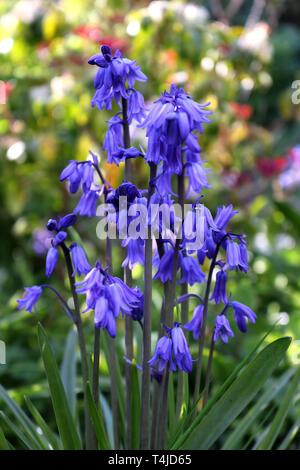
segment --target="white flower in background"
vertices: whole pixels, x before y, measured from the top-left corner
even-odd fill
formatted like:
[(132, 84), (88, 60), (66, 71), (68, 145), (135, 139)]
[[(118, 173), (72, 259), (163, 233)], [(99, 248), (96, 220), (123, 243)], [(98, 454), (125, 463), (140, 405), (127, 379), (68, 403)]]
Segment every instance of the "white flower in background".
[(72, 74), (68, 72), (64, 72), (61, 76), (57, 76), (52, 79), (50, 83), (51, 91), (52, 91), (52, 95), (55, 100), (59, 100), (63, 98), (72, 88), (74, 83), (74, 78)]

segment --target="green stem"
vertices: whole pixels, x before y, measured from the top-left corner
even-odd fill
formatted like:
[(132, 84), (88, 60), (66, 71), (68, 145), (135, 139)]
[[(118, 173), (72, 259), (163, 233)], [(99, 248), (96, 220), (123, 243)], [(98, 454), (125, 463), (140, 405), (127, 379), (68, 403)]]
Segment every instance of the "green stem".
[[(148, 363), (151, 356), (151, 341), (152, 319), (152, 249), (151, 226), (148, 226), (148, 233), (145, 242), (145, 255), (144, 278), (144, 317), (143, 340), (143, 368), (142, 379), (141, 402), (141, 414), (140, 437), (140, 449), (149, 449), (150, 413), (150, 369)], [(156, 175), (156, 165), (150, 163), (150, 170), (148, 196), (147, 203), (147, 207), (149, 207), (150, 199), (154, 192), (154, 186), (151, 184)]]
[[(131, 365), (126, 363), (125, 366), (126, 398), (126, 443), (127, 449), (130, 449), (131, 423)], [(127, 358), (132, 359), (133, 355), (133, 322), (131, 316), (125, 315), (125, 353)], [(122, 98), (123, 131), (123, 138), (124, 148), (130, 148), (130, 138), (127, 108), (128, 110), (128, 103), (126, 99)], [(126, 266), (124, 272), (124, 281), (130, 288), (132, 285), (132, 273), (128, 266)], [(125, 160), (125, 180), (130, 181), (132, 175), (131, 160)], [(127, 248), (124, 249), (125, 255), (127, 257)]]
[(220, 246), (224, 240), (227, 236), (227, 233), (217, 245), (214, 256), (211, 262), (208, 277), (207, 283), (204, 300), (203, 318), (199, 343), (198, 355), (198, 359), (196, 371), (196, 375), (194, 393), (194, 403), (197, 401), (200, 393), (201, 377), (203, 357), (203, 351), (205, 339), (205, 335), (207, 320), (208, 308), (209, 298), (213, 272), (216, 262)]
[(214, 339), (214, 332), (213, 330), (211, 340), (210, 349), (207, 367), (204, 392), (202, 409), (205, 407), (208, 399), (209, 388), (210, 382), (212, 365), (214, 349), (215, 344)]
[[(116, 359), (116, 347), (115, 338), (113, 338), (109, 335), (110, 372), (111, 390), (111, 398), (112, 414), (113, 424), (114, 446), (115, 449), (119, 449), (119, 439), (118, 416), (118, 407), (117, 384)], [(113, 269), (112, 262), (112, 241), (108, 238), (106, 240), (106, 261), (108, 268), (108, 273), (112, 274)]]
[(92, 426), (90, 418), (86, 394), (86, 385), (89, 381), (89, 372), (88, 367), (86, 347), (84, 334), (82, 321), (80, 313), (80, 309), (78, 297), (76, 290), (74, 277), (72, 276), (73, 270), (72, 259), (71, 261), (70, 253), (65, 243), (61, 243), (61, 245), (64, 255), (66, 263), (69, 280), (74, 304), (76, 322), (76, 326), (78, 335), (78, 339), (81, 357), (82, 372), (83, 378), (84, 402), (85, 430), (86, 449), (90, 449), (93, 448), (92, 435)]

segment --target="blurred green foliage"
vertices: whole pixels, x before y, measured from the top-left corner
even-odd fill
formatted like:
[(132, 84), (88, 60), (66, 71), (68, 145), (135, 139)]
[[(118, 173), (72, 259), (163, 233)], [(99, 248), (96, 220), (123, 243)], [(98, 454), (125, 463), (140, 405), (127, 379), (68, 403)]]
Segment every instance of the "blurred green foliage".
[[(280, 161), (289, 166), (288, 151), (299, 143), (300, 106), (291, 102), (291, 83), (300, 77), (300, 31), (291, 1), (283, 12), (277, 2), (265, 2), (265, 9), (250, 23), (252, 2), (244, 1), (235, 15), (227, 17), (213, 8), (215, 2), (156, 2), (112, 0), (13, 0), (0, 3), (0, 77), (2, 89), (0, 109), (0, 299), (0, 338), (7, 343), (7, 365), (0, 368), (0, 381), (21, 402), (24, 393), (40, 399), (40, 406), (47, 418), (49, 402), (36, 339), (36, 325), (39, 318), (47, 330), (59, 359), (70, 323), (48, 293), (39, 301), (39, 317), (16, 310), (16, 299), (22, 295), (23, 286), (44, 283), (45, 241), (44, 228), (48, 218), (71, 212), (77, 201), (59, 181), (59, 174), (70, 159), (85, 160), (90, 148), (106, 159), (101, 149), (106, 127), (105, 121), (112, 113), (91, 108), (94, 70), (87, 65), (88, 58), (97, 51), (101, 42), (119, 48), (131, 58), (136, 58), (149, 80), (140, 87), (147, 101), (153, 100), (173, 82), (183, 86), (200, 102), (210, 101), (214, 121), (206, 127), (201, 139), (203, 155), (212, 171), (210, 179), (214, 189), (204, 191), (205, 203), (214, 212), (219, 204), (233, 203), (240, 211), (232, 230), (248, 234), (251, 271), (242, 279), (233, 272), (229, 281), (232, 295), (252, 308), (258, 315), (258, 321), (243, 338), (238, 332), (229, 345), (218, 345), (213, 372), (214, 384), (222, 382), (234, 366), (257, 341), (275, 320), (281, 319), (270, 341), (284, 333), (292, 336), (295, 340), (289, 351), (289, 363), (299, 363), (300, 321), (300, 183), (285, 188), (279, 181)], [(76, 225), (85, 245), (90, 259), (102, 259), (104, 246), (95, 236), (96, 222), (81, 218)], [(104, 164), (104, 170), (113, 187), (123, 180), (122, 169)], [(63, 264), (56, 269), (53, 281), (69, 297)], [(161, 299), (159, 285), (155, 283), (153, 296), (154, 322), (157, 322)], [(146, 176), (137, 161), (135, 167), (136, 183), (143, 187)], [(120, 274), (121, 254), (117, 243), (114, 247), (115, 271)], [(136, 129), (132, 138), (143, 145), (144, 136)], [(142, 286), (141, 269), (135, 268), (134, 277)], [(92, 327), (88, 313), (84, 320), (88, 332)], [(102, 360), (103, 373), (107, 375), (107, 364)], [(103, 383), (108, 390), (109, 382), (105, 376)]]

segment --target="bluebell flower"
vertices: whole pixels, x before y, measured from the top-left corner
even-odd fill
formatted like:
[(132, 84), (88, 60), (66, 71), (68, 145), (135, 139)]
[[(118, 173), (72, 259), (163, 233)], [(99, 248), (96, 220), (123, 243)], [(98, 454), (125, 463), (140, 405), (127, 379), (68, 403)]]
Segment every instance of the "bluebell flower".
[(142, 196), (141, 192), (136, 188), (136, 186), (129, 182), (125, 181), (115, 190), (111, 190), (109, 194), (106, 201), (108, 203), (113, 204), (113, 205), (118, 212), (119, 208), (119, 198), (122, 197), (126, 197), (128, 206), (132, 203), (136, 202), (136, 198), (141, 198)]
[(214, 341), (215, 343), (221, 336), (221, 338), (224, 343), (228, 343), (228, 337), (234, 337), (234, 334), (230, 327), (229, 321), (228, 320), (225, 315), (218, 315), (215, 320)]
[(81, 184), (84, 192), (89, 190), (93, 184), (94, 178), (94, 169), (93, 162), (88, 161), (79, 162), (71, 159), (67, 166), (62, 172), (60, 176), (60, 181), (69, 181), (70, 185), (70, 193), (76, 193)]
[(145, 242), (144, 240), (140, 238), (134, 239), (128, 238), (130, 239), (125, 239), (122, 243), (122, 247), (127, 246), (127, 255), (125, 259), (122, 264), (123, 268), (127, 266), (132, 270), (136, 265), (138, 263), (142, 266), (144, 266), (144, 252)]
[(22, 298), (17, 300), (18, 305), (18, 309), (24, 309), (29, 312), (32, 313), (32, 308), (37, 314), (36, 305), (42, 294), (42, 288), (39, 286), (33, 286), (31, 287), (25, 287), (26, 294)]
[[(173, 273), (174, 255), (175, 253), (173, 248), (171, 248), (166, 251), (163, 255), (160, 260), (159, 266), (157, 271), (153, 278), (154, 279), (159, 279), (164, 283), (172, 279)], [(179, 252), (178, 257), (177, 268), (177, 272), (180, 269), (181, 265), (182, 256)]]
[(107, 162), (111, 164), (114, 163), (119, 164), (118, 160), (114, 160), (114, 155), (118, 150), (120, 146), (122, 147), (124, 146), (122, 132), (122, 119), (117, 115), (113, 116), (109, 121), (107, 121), (108, 125), (108, 129), (105, 136), (103, 143), (103, 149), (107, 151)]
[(135, 289), (137, 293), (139, 298), (139, 302), (134, 304), (132, 305), (134, 305), (127, 314), (131, 316), (134, 321), (141, 321), (142, 317), (143, 319), (144, 307), (144, 296), (142, 292), (136, 287)]
[(89, 161), (81, 163), (80, 167), (81, 181), (83, 191), (86, 192), (90, 190), (94, 182), (94, 167), (92, 161)]
[(145, 105), (143, 95), (139, 92), (134, 89), (132, 89), (128, 99), (128, 112), (127, 110), (129, 124), (134, 119), (138, 122), (140, 123), (145, 117), (146, 116), (145, 111)]
[(231, 203), (228, 207), (224, 206), (222, 208), (218, 207), (217, 210), (217, 214), (214, 220), (215, 224), (219, 230), (223, 231), (233, 216), (237, 214), (239, 212), (237, 211), (233, 211), (233, 207)]
[(192, 100), (190, 96), (185, 93), (183, 89), (178, 89), (176, 85), (172, 84), (170, 88), (170, 92), (165, 91), (159, 99), (154, 103), (141, 127), (147, 129), (148, 145), (148, 149), (145, 157), (147, 161), (157, 164), (161, 161), (175, 173), (179, 174), (182, 172), (181, 151), (181, 145), (185, 142), (188, 148), (192, 151), (199, 152), (200, 148), (196, 137), (192, 132), (196, 130), (202, 132), (202, 123), (211, 121), (206, 116), (212, 112), (203, 109), (209, 104), (203, 105), (199, 104)]
[(70, 160), (70, 161), (67, 166), (62, 172), (60, 176), (60, 181), (65, 181), (65, 180), (69, 181), (70, 185), (70, 192), (72, 193), (76, 193), (81, 183), (81, 176), (80, 172), (78, 168), (78, 162), (74, 160)]
[(53, 241), (52, 242), (53, 246), (56, 247), (60, 245), (60, 244), (64, 242), (64, 241), (67, 237), (67, 232), (61, 230), (59, 231), (58, 231)]
[(193, 163), (189, 162), (185, 164), (186, 174), (189, 180), (188, 190), (187, 191), (187, 198), (191, 192), (197, 193), (201, 193), (204, 188), (212, 188), (207, 179), (206, 173), (211, 170), (204, 168), (200, 162), (195, 162)]
[(246, 319), (247, 317), (249, 321), (254, 324), (256, 320), (257, 317), (255, 313), (247, 306), (237, 301), (233, 301), (228, 304), (233, 308), (234, 314), (234, 315), (237, 325), (241, 332), (246, 332), (247, 330), (247, 323)]
[(77, 219), (77, 215), (73, 213), (71, 213), (61, 218), (59, 221), (57, 229), (59, 230), (67, 228), (75, 224), (75, 223)]
[(95, 268), (90, 271), (82, 281), (76, 283), (76, 289), (79, 294), (86, 294), (86, 298), (87, 310), (93, 309), (95, 313), (95, 317), (94, 321), (97, 328), (107, 329), (110, 336), (115, 337), (116, 333), (116, 320), (121, 312), (124, 314), (133, 315), (132, 310), (136, 308), (141, 308), (141, 300), (142, 294), (138, 288), (131, 288), (118, 278), (110, 275), (97, 263)]
[(127, 99), (128, 97), (126, 86), (126, 81), (129, 88), (133, 88), (135, 81), (146, 81), (147, 77), (140, 71), (141, 67), (136, 65), (136, 61), (132, 61), (126, 58), (123, 58), (121, 51), (117, 50), (113, 57), (109, 46), (103, 45), (101, 48), (101, 53), (96, 54), (91, 57), (88, 62), (89, 64), (98, 66), (99, 68), (95, 77), (94, 84), (96, 92), (92, 101), (92, 106), (96, 106), (101, 109), (105, 107), (110, 110), (112, 105), (112, 101), (113, 97), (118, 103), (121, 97)]
[(47, 223), (46, 227), (49, 231), (53, 231), (58, 230), (58, 222), (54, 219), (49, 219)]
[(94, 312), (95, 310), (95, 315), (94, 319), (95, 327), (98, 328), (106, 329), (110, 336), (113, 338), (116, 336), (116, 319), (119, 314), (119, 312), (116, 316), (116, 312), (114, 308), (114, 304), (111, 297), (109, 293), (109, 287), (104, 291), (107, 297), (103, 295), (98, 298), (96, 302)]
[(112, 155), (112, 161), (119, 167), (119, 163), (125, 161), (125, 160), (138, 157), (141, 154), (139, 150), (134, 147), (127, 148), (127, 149), (118, 146), (117, 150), (114, 151)]
[(217, 273), (216, 278), (216, 280), (213, 293), (210, 300), (214, 300), (216, 304), (219, 304), (221, 300), (226, 305), (228, 302), (226, 291), (227, 279), (227, 275), (225, 271), (221, 270)]
[(193, 315), (191, 321), (182, 326), (187, 330), (193, 332), (193, 336), (196, 341), (199, 337), (201, 333), (202, 324), (203, 318), (203, 304), (199, 304), (201, 305), (196, 306), (193, 312)]
[(180, 282), (181, 284), (183, 283), (187, 283), (192, 286), (195, 282), (201, 283), (202, 282), (206, 281), (206, 279), (205, 275), (201, 269), (196, 259), (192, 257), (188, 256), (183, 256), (181, 262), (182, 274), (182, 278)]
[(50, 277), (53, 272), (58, 260), (59, 254), (59, 252), (57, 248), (53, 247), (51, 247), (48, 251), (46, 259), (46, 276), (49, 277)]
[(174, 327), (171, 331), (171, 335), (173, 348), (174, 362), (177, 367), (181, 370), (185, 371), (186, 373), (190, 373), (192, 370), (192, 359), (190, 351), (184, 334), (181, 328), (180, 329), (180, 324), (175, 322)]
[(244, 246), (243, 244), (240, 245), (236, 242), (232, 240), (227, 240), (226, 247), (226, 265), (224, 266), (224, 270), (228, 269), (233, 270), (239, 270), (239, 269), (245, 272), (247, 272), (248, 271), (247, 260), (245, 253), (245, 248), (242, 248), (242, 254), (241, 251), (241, 246), (245, 247)]
[(170, 364), (169, 371), (176, 370), (176, 367), (173, 361), (172, 354), (172, 340), (169, 335), (171, 334), (169, 333), (165, 336), (163, 336), (158, 340), (153, 357), (148, 361), (149, 367), (154, 367), (158, 361), (158, 371), (160, 372), (166, 367), (168, 363)]
[(72, 244), (69, 248), (71, 253), (74, 270), (74, 271), (72, 275), (73, 277), (77, 271), (78, 276), (80, 276), (83, 274), (87, 274), (92, 269), (88, 262), (84, 251), (82, 247), (78, 247), (76, 243), (72, 243)]
[(99, 187), (96, 186), (94, 187), (98, 189), (92, 189), (82, 194), (81, 198), (78, 204), (74, 210), (75, 213), (78, 213), (82, 216), (86, 215), (90, 218), (96, 215), (97, 201), (98, 203), (99, 193)]

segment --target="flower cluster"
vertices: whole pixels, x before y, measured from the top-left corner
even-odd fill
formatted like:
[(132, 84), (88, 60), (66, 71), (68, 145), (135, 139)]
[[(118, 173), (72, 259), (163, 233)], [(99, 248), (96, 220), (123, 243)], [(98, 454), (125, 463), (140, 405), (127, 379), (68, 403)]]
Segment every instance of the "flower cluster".
[(161, 337), (158, 341), (155, 350), (153, 357), (149, 360), (148, 364), (153, 368), (158, 362), (158, 371), (161, 372), (169, 363), (169, 371), (176, 371), (177, 367), (182, 370), (188, 373), (192, 371), (192, 358), (187, 343), (186, 339), (179, 323), (174, 322), (174, 327), (171, 329), (165, 326), (166, 335)]
[(143, 295), (137, 287), (134, 289), (129, 287), (122, 281), (118, 278), (108, 274), (107, 270), (103, 270), (100, 264), (96, 262), (96, 265), (87, 275), (84, 280), (76, 283), (78, 293), (86, 295), (87, 310), (94, 309), (94, 322), (96, 327), (107, 330), (111, 337), (116, 337), (116, 320), (120, 313), (129, 315), (135, 320), (141, 320), (143, 313)]
[[(176, 283), (191, 286), (203, 284), (205, 291), (204, 299), (197, 294), (186, 294), (178, 299), (170, 299), (171, 310), (176, 301), (180, 304), (192, 296), (198, 298), (198, 304), (194, 309), (192, 318), (183, 325), (173, 321), (173, 315), (169, 320), (171, 325), (164, 325), (166, 334), (158, 339), (153, 357), (148, 362), (153, 375), (158, 374), (168, 366), (169, 370), (191, 372), (193, 362), (184, 331), (192, 333), (196, 341), (202, 335), (208, 312), (208, 303), (213, 302), (221, 309), (215, 320), (213, 338), (215, 342), (220, 338), (225, 343), (234, 336), (227, 314), (232, 310), (238, 329), (244, 333), (247, 329), (247, 320), (254, 324), (257, 316), (249, 307), (233, 299), (227, 289), (228, 274), (232, 271), (248, 273), (247, 243), (245, 235), (233, 232), (228, 227), (232, 219), (237, 213), (231, 205), (219, 207), (214, 217), (208, 208), (202, 205), (201, 214), (201, 227), (203, 239), (197, 248), (190, 248), (190, 242), (197, 238), (198, 209), (202, 191), (211, 187), (207, 178), (208, 169), (204, 167), (198, 137), (203, 131), (203, 125), (210, 122), (208, 104), (198, 103), (182, 89), (172, 84), (169, 91), (165, 91), (147, 112), (142, 94), (134, 88), (136, 81), (143, 82), (147, 79), (136, 62), (124, 57), (119, 50), (113, 55), (109, 46), (103, 45), (100, 53), (91, 56), (88, 63), (97, 67), (94, 83), (96, 91), (91, 105), (110, 110), (114, 99), (121, 109), (107, 121), (108, 127), (103, 143), (108, 163), (118, 165), (126, 160), (143, 157), (151, 169), (151, 178), (147, 196), (130, 181), (125, 181), (115, 189), (111, 188), (105, 180), (100, 170), (97, 157), (91, 152), (92, 160), (82, 161), (71, 160), (61, 173), (60, 180), (68, 182), (70, 192), (74, 194), (81, 188), (82, 194), (80, 200), (73, 212), (58, 220), (50, 219), (46, 226), (51, 235), (51, 246), (46, 257), (46, 276), (50, 277), (57, 263), (60, 249), (71, 259), (73, 270), (69, 275), (74, 288), (74, 277), (85, 275), (84, 279), (75, 283), (77, 293), (86, 295), (86, 310), (94, 310), (94, 321), (96, 328), (106, 329), (111, 338), (117, 334), (117, 319), (121, 313), (142, 324), (144, 312), (144, 296), (138, 287), (132, 288), (113, 275), (98, 262), (92, 269), (82, 248), (74, 242), (67, 246), (67, 228), (75, 223), (78, 215), (91, 217), (95, 215), (100, 196), (115, 209), (117, 229), (126, 228), (126, 236), (121, 245), (127, 249), (122, 268), (133, 269), (137, 263), (145, 265), (145, 237), (141, 234), (151, 226), (156, 234), (153, 243), (152, 265), (157, 268), (153, 279), (162, 281), (166, 290), (174, 281), (176, 296)], [(178, 216), (172, 211), (167, 231), (158, 210), (150, 209), (158, 204), (165, 204), (170, 210), (177, 199), (182, 207), (184, 197), (197, 199), (188, 215), (181, 219), (182, 233), (178, 237), (177, 228)], [(139, 127), (146, 130), (148, 144), (146, 152), (131, 146), (128, 127), (135, 120)], [(27, 287), (25, 296), (18, 300), (19, 307), (32, 312), (42, 293), (42, 286)], [(131, 214), (131, 208), (138, 202), (143, 206), (149, 218), (145, 223)], [(140, 227), (141, 235), (134, 239), (127, 231), (127, 225), (134, 220)], [(178, 181), (178, 195), (171, 189), (175, 177)], [(207, 259), (210, 263), (209, 274), (205, 275), (203, 266)], [(69, 307), (60, 299), (64, 310), (72, 317)], [(126, 195), (126, 204), (122, 206), (121, 202)], [(97, 174), (101, 182), (94, 182)], [(212, 294), (209, 289), (214, 282)], [(185, 175), (188, 185), (184, 185)]]

